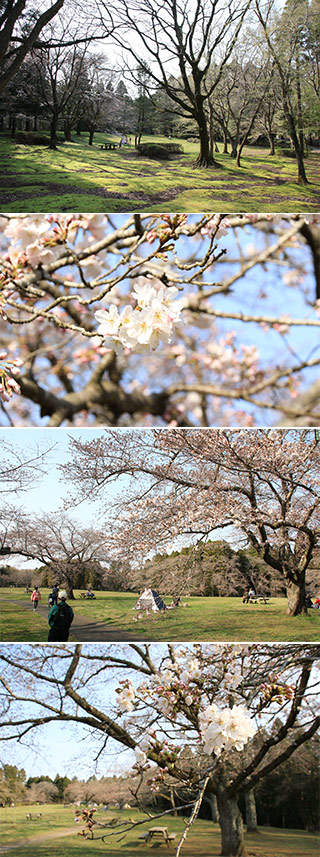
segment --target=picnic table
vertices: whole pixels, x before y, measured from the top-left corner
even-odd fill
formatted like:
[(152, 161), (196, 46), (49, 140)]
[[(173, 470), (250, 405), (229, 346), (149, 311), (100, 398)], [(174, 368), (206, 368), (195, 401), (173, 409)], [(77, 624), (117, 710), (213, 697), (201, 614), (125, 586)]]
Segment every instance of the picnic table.
[(255, 595), (257, 596), (251, 596), (246, 603), (260, 604), (262, 603), (266, 604), (269, 602), (269, 598), (265, 596), (261, 596)]
[(173, 842), (177, 835), (169, 832), (167, 827), (153, 827), (148, 829), (148, 831), (142, 834), (139, 838), (143, 840), (145, 845), (153, 840), (157, 840), (165, 843), (169, 847), (170, 843)]
[(109, 150), (113, 150), (120, 147), (120, 144), (118, 143), (105, 143), (100, 145), (100, 149), (102, 150), (104, 149)]

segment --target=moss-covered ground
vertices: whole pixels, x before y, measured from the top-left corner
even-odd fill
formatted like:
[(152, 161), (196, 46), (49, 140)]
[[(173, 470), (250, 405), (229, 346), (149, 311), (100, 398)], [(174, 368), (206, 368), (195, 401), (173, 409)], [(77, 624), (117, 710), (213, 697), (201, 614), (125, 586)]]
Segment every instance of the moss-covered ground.
[[(294, 159), (277, 155), (270, 157), (267, 149), (250, 147), (244, 149), (241, 169), (237, 168), (234, 160), (221, 152), (216, 157), (220, 168), (200, 169), (194, 166), (199, 147), (198, 142), (181, 141), (185, 152), (169, 161), (152, 160), (138, 155), (133, 145), (112, 150), (100, 149), (106, 137), (96, 133), (93, 146), (89, 146), (87, 136), (75, 137), (71, 143), (62, 143), (55, 152), (44, 146), (23, 145), (14, 141), (3, 132), (0, 136), (0, 201), (2, 210), (9, 213), (62, 211), (119, 212), (141, 211), (150, 212), (196, 212), (203, 211), (256, 212), (267, 211), (271, 212), (320, 211), (320, 151), (311, 153), (305, 162), (309, 183), (305, 186), (297, 184), (297, 167)], [(146, 141), (166, 142), (165, 138), (146, 138)]]

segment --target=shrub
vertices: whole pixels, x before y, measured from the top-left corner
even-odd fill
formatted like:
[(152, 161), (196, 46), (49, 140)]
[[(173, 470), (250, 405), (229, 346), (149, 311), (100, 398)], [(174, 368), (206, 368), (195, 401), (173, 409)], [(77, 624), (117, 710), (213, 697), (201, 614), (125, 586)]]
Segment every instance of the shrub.
[(276, 147), (275, 151), (277, 155), (284, 157), (294, 158), (296, 157), (294, 149), (281, 147)]
[(174, 143), (166, 143), (164, 148), (167, 148), (170, 153), (177, 154), (181, 154), (185, 153), (183, 148), (180, 144)]
[[(17, 131), (15, 134), (15, 138), (16, 142), (28, 145), (41, 145), (48, 146), (50, 141), (50, 137), (42, 133), (34, 131), (26, 132), (28, 131)], [(58, 135), (58, 140), (60, 144), (64, 139), (62, 135)]]
[(144, 143), (137, 146), (138, 153), (144, 156), (156, 159), (165, 160), (169, 160), (172, 154), (179, 154), (183, 153), (183, 148), (179, 144), (171, 143), (166, 144), (150, 143)]

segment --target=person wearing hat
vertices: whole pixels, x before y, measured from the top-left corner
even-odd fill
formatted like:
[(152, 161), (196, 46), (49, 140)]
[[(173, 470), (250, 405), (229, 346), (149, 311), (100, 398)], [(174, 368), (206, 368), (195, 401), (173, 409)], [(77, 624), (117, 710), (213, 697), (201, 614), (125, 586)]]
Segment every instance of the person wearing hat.
[(68, 641), (69, 635), (70, 627), (74, 617), (73, 609), (66, 602), (67, 598), (67, 594), (66, 590), (60, 590), (58, 594), (58, 604), (54, 604), (51, 608), (48, 615), (48, 622), (50, 626), (48, 641), (63, 642)]

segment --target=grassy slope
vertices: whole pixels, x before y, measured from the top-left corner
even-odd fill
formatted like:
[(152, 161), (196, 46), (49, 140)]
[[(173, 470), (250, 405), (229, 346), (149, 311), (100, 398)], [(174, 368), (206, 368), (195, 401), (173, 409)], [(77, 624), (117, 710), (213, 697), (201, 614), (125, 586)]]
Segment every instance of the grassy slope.
[[(100, 143), (106, 135), (96, 133), (93, 147), (89, 147), (85, 135), (61, 146), (55, 153), (45, 147), (27, 146), (13, 142), (3, 134), (0, 138), (0, 199), (2, 210), (7, 212), (88, 211), (92, 212), (117, 211), (181, 211), (194, 212), (210, 210), (220, 211), (318, 211), (320, 207), (320, 154), (311, 154), (305, 164), (310, 183), (304, 187), (297, 184), (297, 167), (294, 159), (268, 156), (266, 149), (244, 148), (242, 168), (238, 169), (228, 155), (219, 154), (217, 158), (223, 169), (199, 170), (192, 166), (198, 152), (198, 143), (183, 141), (184, 155), (170, 162), (162, 162), (139, 157), (132, 147), (111, 151), (100, 150)], [(157, 141), (167, 141), (159, 137)]]
[[(281, 598), (273, 599), (266, 605), (243, 605), (240, 598), (201, 598), (191, 597), (182, 600), (188, 605), (187, 609), (182, 607), (164, 614), (156, 614), (133, 621), (138, 615), (131, 610), (137, 596), (132, 593), (118, 593), (98, 592), (94, 601), (76, 600), (73, 605), (74, 612), (80, 616), (89, 617), (93, 621), (104, 621), (107, 628), (115, 626), (145, 639), (164, 641), (195, 640), (230, 641), (317, 641), (319, 636), (320, 611), (310, 610), (307, 616), (292, 618), (286, 617), (286, 600)], [(27, 597), (22, 589), (2, 588), (0, 592), (2, 621), (0, 636), (2, 640), (16, 641), (47, 640), (48, 627), (45, 618), (11, 604), (2, 599), (14, 598), (26, 602)], [(46, 604), (48, 590), (42, 590), (42, 604)], [(165, 603), (170, 603), (171, 598), (167, 598)]]
[[(14, 808), (0, 808), (0, 828), (2, 844), (16, 843), (28, 837), (42, 836), (46, 831), (48, 835), (47, 841), (41, 841), (18, 848), (13, 844), (8, 852), (13, 857), (51, 857), (77, 857), (93, 855), (98, 852), (114, 857), (120, 853), (125, 857), (142, 857), (146, 852), (146, 848), (139, 842), (141, 827), (129, 833), (125, 841), (117, 842), (113, 837), (107, 840), (108, 845), (100, 842), (92, 843), (79, 837), (75, 826), (75, 834), (64, 838), (50, 840), (50, 833), (60, 829), (63, 836), (63, 831), (71, 828), (73, 823), (73, 807), (64, 808), (59, 806), (23, 807)], [(259, 834), (246, 835), (248, 857), (278, 857), (310, 857), (317, 854), (317, 836), (304, 831), (273, 828), (260, 828)], [(183, 857), (208, 857), (217, 857), (220, 852), (220, 829), (208, 821), (198, 820), (190, 831), (183, 849)], [(166, 826), (177, 835), (176, 844), (183, 828), (182, 818), (167, 818), (156, 823)], [(133, 817), (137, 821), (142, 815), (134, 809), (120, 813), (116, 810), (111, 809), (107, 816)], [(38, 812), (39, 808), (43, 815), (41, 820), (26, 822), (25, 818), (27, 811)], [(98, 820), (106, 817), (103, 811), (97, 811)], [(164, 845), (160, 848), (160, 853), (168, 853)], [(174, 846), (170, 845), (169, 854), (174, 854)], [(151, 851), (158, 850), (159, 846), (156, 842)], [(148, 822), (142, 830), (152, 826), (152, 822)]]

